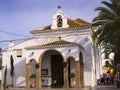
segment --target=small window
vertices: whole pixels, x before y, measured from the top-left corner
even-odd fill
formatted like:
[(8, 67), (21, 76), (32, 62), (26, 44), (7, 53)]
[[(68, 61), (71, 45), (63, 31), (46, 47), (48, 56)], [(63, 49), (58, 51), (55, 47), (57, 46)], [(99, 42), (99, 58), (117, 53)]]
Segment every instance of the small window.
[(18, 57), (22, 57), (22, 49), (17, 49), (16, 52), (16, 56)]

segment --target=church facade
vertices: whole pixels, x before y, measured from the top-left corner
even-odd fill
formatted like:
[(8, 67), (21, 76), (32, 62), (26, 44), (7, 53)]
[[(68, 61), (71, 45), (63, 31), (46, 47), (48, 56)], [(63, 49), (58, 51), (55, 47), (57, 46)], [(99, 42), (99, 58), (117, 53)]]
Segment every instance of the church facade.
[[(44, 87), (44, 86), (49, 87), (56, 81), (56, 84), (61, 87), (69, 87), (71, 82), (72, 83), (73, 83), (75, 87), (94, 86), (96, 85), (96, 81), (98, 77), (99, 79), (101, 67), (101, 60), (99, 56), (99, 53), (96, 53), (96, 48), (95, 50), (94, 44), (91, 37), (92, 36), (91, 25), (90, 23), (83, 20), (79, 18), (75, 19), (74, 20), (69, 18), (63, 13), (61, 9), (58, 9), (52, 19), (52, 24), (46, 26), (41, 28), (36, 29), (31, 31), (32, 37), (29, 39), (25, 41), (15, 45), (13, 42), (10, 42), (9, 47), (3, 51), (3, 58), (2, 56), (3, 62), (3, 66), (2, 77), (4, 77), (4, 73), (5, 67), (6, 65), (8, 69), (7, 78), (7, 84), (10, 85), (12, 84), (12, 79), (10, 75), (10, 57), (13, 56), (14, 62), (14, 69), (13, 86), (16, 87), (25, 87), (30, 88), (31, 84), (32, 83), (36, 83), (35, 84), (37, 88)], [(74, 75), (71, 79), (70, 75)], [(3, 79), (2, 82), (3, 84)]]

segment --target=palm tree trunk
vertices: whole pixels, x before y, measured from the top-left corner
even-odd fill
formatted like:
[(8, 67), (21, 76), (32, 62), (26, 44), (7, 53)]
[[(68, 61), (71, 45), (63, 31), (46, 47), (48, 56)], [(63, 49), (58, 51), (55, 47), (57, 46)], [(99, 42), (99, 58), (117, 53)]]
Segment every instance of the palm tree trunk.
[(116, 67), (119, 63), (120, 65), (120, 47), (119, 49), (115, 51), (114, 56), (115, 69), (114, 73), (115, 72), (116, 74)]
[(116, 65), (120, 64), (120, 50), (117, 50), (115, 53), (114, 59), (115, 63), (115, 65)]

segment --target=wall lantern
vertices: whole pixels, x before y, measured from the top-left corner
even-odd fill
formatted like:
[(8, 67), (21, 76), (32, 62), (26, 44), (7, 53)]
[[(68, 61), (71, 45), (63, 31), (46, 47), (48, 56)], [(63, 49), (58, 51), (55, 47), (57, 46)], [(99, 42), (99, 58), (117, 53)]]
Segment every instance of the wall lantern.
[(39, 63), (36, 63), (35, 67), (38, 69), (39, 67)]

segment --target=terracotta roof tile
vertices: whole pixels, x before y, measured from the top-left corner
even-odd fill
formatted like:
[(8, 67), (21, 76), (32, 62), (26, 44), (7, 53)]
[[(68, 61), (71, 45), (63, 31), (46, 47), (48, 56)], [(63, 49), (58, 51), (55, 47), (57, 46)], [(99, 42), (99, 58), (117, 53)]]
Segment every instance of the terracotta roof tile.
[(73, 20), (81, 24), (82, 25), (86, 25), (91, 26), (91, 23), (90, 23), (79, 18), (77, 18)]
[(70, 42), (63, 40), (60, 39), (60, 40), (48, 43), (43, 45), (39, 45), (31, 46), (26, 47), (26, 49), (34, 49), (41, 48), (54, 47), (58, 47), (71, 46), (78, 45), (76, 43)]
[[(82, 28), (80, 29), (84, 28), (82, 29), (86, 28), (90, 28), (91, 24), (91, 23), (85, 21), (79, 18), (78, 18), (74, 20), (68, 18), (67, 21), (67, 22), (69, 26), (68, 28), (57, 28), (53, 31), (62, 30), (66, 30), (67, 29), (68, 30), (72, 28)], [(52, 32), (51, 25), (49, 25), (42, 28), (38, 29), (36, 29), (31, 31), (32, 34), (37, 33), (43, 32), (51, 30)]]
[(79, 18), (78, 18), (74, 20), (68, 19), (68, 22), (69, 28), (82, 27), (87, 27), (85, 26), (89, 27), (92, 25), (90, 23), (83, 20)]

